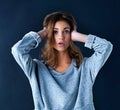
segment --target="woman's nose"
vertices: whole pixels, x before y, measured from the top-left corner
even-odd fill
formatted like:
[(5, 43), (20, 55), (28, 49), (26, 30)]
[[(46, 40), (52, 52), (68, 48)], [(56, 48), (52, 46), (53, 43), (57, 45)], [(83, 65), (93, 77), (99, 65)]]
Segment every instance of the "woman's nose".
[(64, 33), (62, 31), (60, 34), (59, 32), (59, 37), (60, 39), (64, 39)]

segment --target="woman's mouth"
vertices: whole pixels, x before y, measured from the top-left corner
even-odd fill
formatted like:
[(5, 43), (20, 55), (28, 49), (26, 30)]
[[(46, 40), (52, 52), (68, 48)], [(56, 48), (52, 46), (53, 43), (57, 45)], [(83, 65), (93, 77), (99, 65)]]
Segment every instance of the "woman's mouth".
[(59, 42), (58, 45), (59, 46), (61, 47), (65, 45), (65, 43), (63, 42)]

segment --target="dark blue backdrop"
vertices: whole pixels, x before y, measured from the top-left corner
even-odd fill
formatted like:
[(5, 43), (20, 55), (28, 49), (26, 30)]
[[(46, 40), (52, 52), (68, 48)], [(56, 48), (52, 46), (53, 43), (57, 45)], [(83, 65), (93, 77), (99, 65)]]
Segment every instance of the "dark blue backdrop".
[[(96, 79), (93, 90), (94, 94), (94, 98), (96, 110), (120, 110), (119, 104), (120, 94), (120, 76), (119, 72), (120, 58), (119, 59), (120, 53), (120, 25), (120, 2), (116, 0), (98, 0), (100, 1), (94, 0), (62, 0), (58, 1), (54, 0), (18, 0), (20, 1), (14, 0), (0, 0), (0, 110), (33, 110), (34, 106), (33, 107), (33, 102), (30, 85), (26, 77), (21, 69), (17, 64), (13, 58), (11, 54), (11, 48), (17, 41), (21, 39), (24, 34), (32, 30), (37, 31), (42, 28), (42, 22), (46, 14), (56, 11), (66, 11), (72, 14), (75, 18), (78, 24), (78, 31), (88, 34), (91, 33), (107, 39), (111, 41), (114, 45), (114, 49), (109, 59), (99, 73), (98, 77)], [(44, 45), (40, 44), (39, 48), (31, 52), (32, 57), (39, 57), (40, 48)], [(83, 47), (83, 45), (79, 45), (84, 55), (84, 56), (88, 56), (92, 53)]]

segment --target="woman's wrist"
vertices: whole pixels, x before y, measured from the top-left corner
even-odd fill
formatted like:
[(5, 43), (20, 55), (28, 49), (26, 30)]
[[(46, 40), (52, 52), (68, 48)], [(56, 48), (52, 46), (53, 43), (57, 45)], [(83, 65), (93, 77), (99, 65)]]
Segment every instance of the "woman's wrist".
[(47, 30), (45, 29), (43, 29), (37, 32), (38, 34), (41, 38), (41, 39), (45, 39), (47, 36)]

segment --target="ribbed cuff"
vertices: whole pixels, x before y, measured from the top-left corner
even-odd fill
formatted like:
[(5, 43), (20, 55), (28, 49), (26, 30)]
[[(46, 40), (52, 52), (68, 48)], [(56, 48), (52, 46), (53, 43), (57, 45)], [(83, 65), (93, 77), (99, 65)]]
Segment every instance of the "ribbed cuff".
[(89, 34), (87, 37), (87, 41), (85, 43), (85, 47), (90, 48), (88, 49), (92, 49), (94, 41), (96, 37), (97, 36)]
[(38, 43), (42, 42), (41, 41), (41, 39), (37, 32), (31, 31), (28, 33), (31, 34)]

